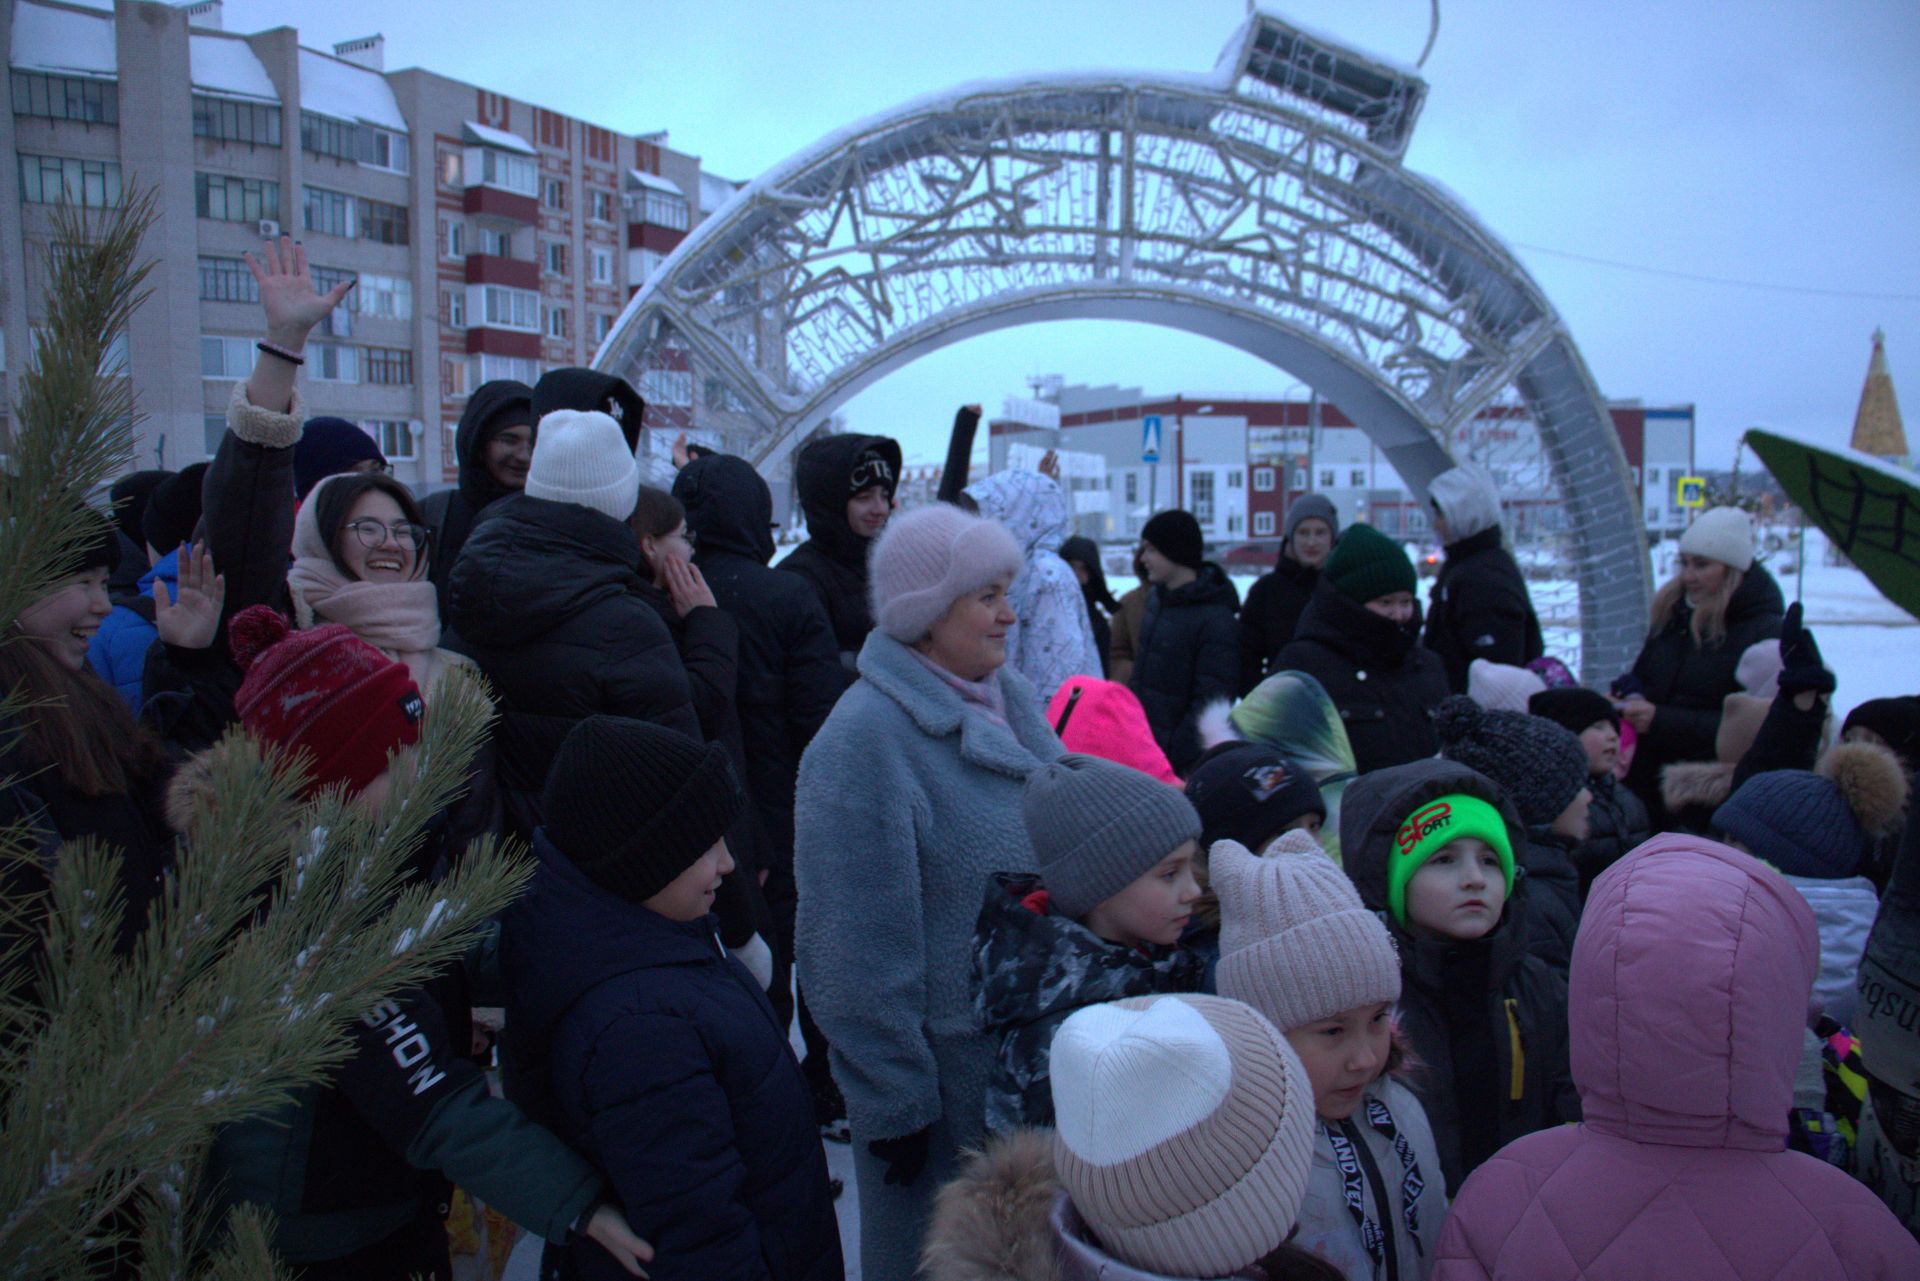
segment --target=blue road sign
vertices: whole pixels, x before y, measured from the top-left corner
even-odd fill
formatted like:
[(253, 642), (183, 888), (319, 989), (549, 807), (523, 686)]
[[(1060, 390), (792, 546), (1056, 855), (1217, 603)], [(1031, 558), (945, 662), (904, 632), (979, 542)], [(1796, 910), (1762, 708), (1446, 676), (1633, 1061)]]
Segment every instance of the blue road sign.
[(1152, 464), (1160, 461), (1162, 417), (1158, 415), (1145, 415), (1143, 419), (1143, 437), (1141, 458), (1143, 463)]

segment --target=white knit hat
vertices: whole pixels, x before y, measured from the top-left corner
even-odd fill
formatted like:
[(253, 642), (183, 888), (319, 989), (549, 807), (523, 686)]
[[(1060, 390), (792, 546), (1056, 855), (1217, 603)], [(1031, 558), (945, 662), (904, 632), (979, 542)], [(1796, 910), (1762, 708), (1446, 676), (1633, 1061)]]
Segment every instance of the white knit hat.
[(1402, 973), (1394, 943), (1380, 918), (1365, 908), (1351, 879), (1302, 832), (1291, 832), (1259, 858), (1235, 841), (1217, 841), (1209, 855), (1209, 876), (1220, 902), (1221, 928), (1217, 981), (1219, 993), (1248, 1003), (1287, 1032), (1355, 1008), (1399, 999)]
[(1001, 579), (1016, 576), (1023, 567), (1023, 553), (1013, 536), (1000, 524), (939, 502), (892, 518), (875, 541), (869, 556), (869, 595), (876, 626), (885, 634), (905, 644), (917, 643), (960, 597)]
[(1684, 553), (1705, 557), (1743, 572), (1751, 568), (1754, 557), (1754, 536), (1751, 519), (1745, 511), (1734, 507), (1715, 507), (1703, 512), (1684, 532), (1679, 541), (1679, 550)]
[(1527, 713), (1530, 697), (1546, 688), (1543, 678), (1528, 668), (1499, 663), (1483, 658), (1475, 658), (1469, 663), (1467, 695), (1488, 712), (1500, 710)]
[(603, 513), (615, 520), (625, 523), (636, 508), (640, 477), (639, 468), (618, 423), (604, 412), (554, 409), (540, 420), (524, 492), (530, 497), (583, 506)]
[(1259, 1012), (1237, 1001), (1200, 995), (1158, 995), (1084, 1007), (1062, 1023), (1051, 1044), (1050, 1075), (1057, 1122), (1052, 1149), (1060, 1183), (1074, 1206), (1109, 1252), (1137, 1268), (1184, 1278), (1232, 1275), (1268, 1254), (1287, 1238), (1296, 1221), (1312, 1162), (1314, 1095), (1303, 1065), (1283, 1037)]

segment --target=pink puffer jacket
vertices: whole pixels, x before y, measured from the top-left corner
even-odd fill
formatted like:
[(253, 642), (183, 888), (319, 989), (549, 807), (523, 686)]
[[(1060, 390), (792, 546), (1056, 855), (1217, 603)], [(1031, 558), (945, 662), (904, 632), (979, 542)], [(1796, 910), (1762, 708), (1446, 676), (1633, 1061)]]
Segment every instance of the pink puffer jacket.
[(1908, 1281), (1920, 1277), (1920, 1246), (1869, 1191), (1835, 1167), (1784, 1149), (1792, 1081), (1820, 952), (1816, 924), (1804, 900), (1779, 874), (1749, 856), (1701, 838), (1665, 834), (1644, 844), (1595, 880), (1574, 949), (1570, 987), (1571, 1067), (1584, 1109), (1583, 1124), (1530, 1134), (1504, 1147), (1464, 1183), (1442, 1235), (1434, 1281), (1493, 1278), (1532, 1281)]

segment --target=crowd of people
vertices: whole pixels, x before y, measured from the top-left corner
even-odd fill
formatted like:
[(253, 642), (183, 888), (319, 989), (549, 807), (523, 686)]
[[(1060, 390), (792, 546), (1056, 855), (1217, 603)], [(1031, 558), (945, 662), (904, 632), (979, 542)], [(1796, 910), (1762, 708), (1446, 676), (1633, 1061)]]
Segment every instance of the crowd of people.
[[(620, 378), (579, 368), (475, 389), (457, 432), (458, 485), (420, 502), (351, 423), (309, 417), (297, 381), (307, 335), (350, 286), (317, 292), (299, 247), (284, 241), (255, 260), (265, 332), (210, 465), (121, 478), (81, 565), (20, 615), (0, 673), (36, 706), (1, 766), (0, 817), (30, 823), (41, 857), (8, 864), (8, 893), (43, 887), (60, 844), (93, 837), (120, 849), (129, 950), (209, 787), (208, 750), (233, 725), (306, 763), (305, 799), (331, 788), (378, 817), (391, 773), (452, 681), (482, 678), (497, 715), (463, 793), (431, 824), (413, 874), (440, 877), (483, 834), (518, 837), (536, 868), (487, 949), (370, 1014), (334, 1077), (269, 1118), (215, 1135), (206, 1194), (272, 1210), (273, 1246), (303, 1278), (450, 1278), (445, 1192), (454, 1183), (548, 1242), (543, 1276), (825, 1281), (845, 1274), (824, 1140), (850, 1143), (864, 1276), (962, 1281), (1190, 1278), (1919, 1277), (1920, 827), (1906, 816), (1920, 745), (1920, 698), (1871, 701), (1832, 725), (1837, 675), (1761, 563), (1745, 513), (1714, 508), (1688, 528), (1636, 663), (1601, 692), (1550, 658), (1488, 474), (1461, 465), (1428, 485), (1446, 555), (1424, 611), (1406, 549), (1314, 494), (1292, 502), (1277, 561), (1242, 601), (1188, 511), (1146, 521), (1121, 596), (1048, 470), (990, 474), (946, 502), (897, 511), (901, 447), (885, 436), (827, 435), (802, 448), (794, 471), (810, 539), (776, 564), (771, 491), (744, 459), (692, 450), (667, 491), (643, 485), (635, 453), (645, 405)], [(474, 1006), (506, 1008), (498, 1049), (475, 1051)], [(388, 1052), (400, 1025), (421, 1033), (431, 1071)]]

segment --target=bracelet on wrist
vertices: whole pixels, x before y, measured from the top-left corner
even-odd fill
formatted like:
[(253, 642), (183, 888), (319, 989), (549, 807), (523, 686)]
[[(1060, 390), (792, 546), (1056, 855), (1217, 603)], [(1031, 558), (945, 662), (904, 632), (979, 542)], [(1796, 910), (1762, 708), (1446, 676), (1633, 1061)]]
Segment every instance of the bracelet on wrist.
[(274, 356), (295, 366), (304, 366), (304, 356), (267, 341), (260, 341), (256, 343), (257, 349), (266, 354)]

